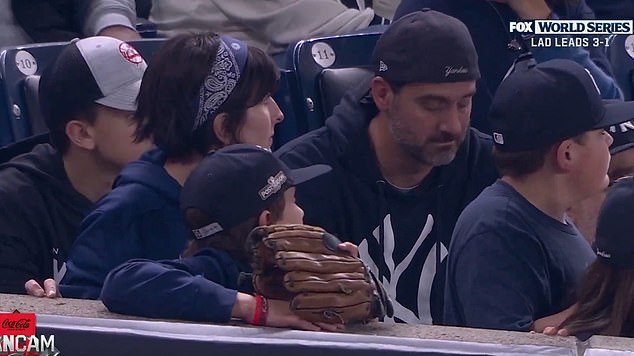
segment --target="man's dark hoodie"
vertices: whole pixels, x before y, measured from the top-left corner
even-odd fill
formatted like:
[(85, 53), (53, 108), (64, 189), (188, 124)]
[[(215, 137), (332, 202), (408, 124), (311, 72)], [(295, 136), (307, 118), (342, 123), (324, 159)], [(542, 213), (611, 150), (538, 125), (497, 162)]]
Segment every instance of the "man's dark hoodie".
[(441, 323), (445, 267), (440, 265), (445, 256), (456, 220), (463, 208), (497, 177), (491, 153), (493, 147), (489, 137), (471, 129), (452, 163), (446, 166), (437, 167), (414, 189), (398, 189), (387, 182), (380, 172), (368, 134), (369, 123), (377, 115), (377, 109), (368, 93), (369, 83), (364, 84), (348, 93), (322, 128), (304, 135), (286, 144), (275, 153), (293, 169), (319, 163), (327, 164), (333, 167), (332, 172), (297, 188), (298, 203), (305, 210), (305, 222), (323, 227), (344, 239), (359, 245), (360, 256), (380, 280), (395, 302), (395, 320), (410, 323), (430, 323), (433, 316), (434, 323)]
[(47, 144), (42, 144), (37, 146), (30, 152), (17, 157), (7, 163), (0, 165), (0, 293), (25, 293), (24, 283), (30, 279), (42, 280), (55, 277), (65, 262), (68, 251), (78, 233), (80, 224), (90, 209), (91, 203), (87, 198), (74, 189), (66, 174), (61, 157), (53, 147)]

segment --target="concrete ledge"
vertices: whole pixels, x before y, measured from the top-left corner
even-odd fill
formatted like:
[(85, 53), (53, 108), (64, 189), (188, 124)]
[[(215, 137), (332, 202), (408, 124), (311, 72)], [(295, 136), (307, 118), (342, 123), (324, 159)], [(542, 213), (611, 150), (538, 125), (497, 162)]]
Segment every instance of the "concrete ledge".
[(603, 336), (593, 336), (584, 344), (585, 348), (585, 356), (615, 355), (634, 354), (634, 339), (630, 338), (613, 337)]
[[(378, 353), (401, 354), (417, 353), (439, 355), (461, 354), (530, 355), (621, 355), (625, 352), (634, 352), (634, 340), (624, 338), (594, 337), (584, 344), (573, 337), (551, 337), (537, 334), (490, 330), (417, 325), (376, 323), (352, 326), (342, 333), (319, 333), (270, 328), (256, 328), (237, 322), (226, 325), (150, 319), (115, 314), (108, 311), (100, 301), (68, 299), (49, 299), (18, 295), (0, 294), (0, 311), (5, 312), (35, 312), (38, 316), (38, 331), (54, 333), (61, 343), (62, 355), (82, 354), (74, 343), (78, 338), (93, 345), (99, 345), (102, 339), (128, 346), (143, 340), (148, 344), (172, 347), (187, 345), (187, 352), (191, 350), (210, 351), (210, 347), (219, 352), (232, 345), (229, 349), (236, 351), (241, 348), (246, 354), (257, 352), (259, 356), (291, 352), (293, 348), (302, 347), (301, 352), (319, 354), (325, 352), (330, 356), (341, 354), (350, 356), (356, 353), (367, 355)], [(106, 343), (99, 349), (106, 351)], [(116, 354), (123, 354), (119, 348)]]

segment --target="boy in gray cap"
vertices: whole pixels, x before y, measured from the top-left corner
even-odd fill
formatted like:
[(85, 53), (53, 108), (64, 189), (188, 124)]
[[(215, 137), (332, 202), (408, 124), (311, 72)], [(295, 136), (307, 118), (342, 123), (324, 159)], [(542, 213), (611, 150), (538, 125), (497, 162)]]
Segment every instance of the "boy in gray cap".
[[(39, 87), (40, 102), (50, 133), (51, 144), (37, 145), (33, 150), (0, 166), (0, 293), (24, 293), (27, 280), (27, 292), (36, 295), (44, 295), (45, 291), (37, 284), (48, 278), (55, 278), (65, 270), (64, 264), (67, 253), (78, 233), (80, 224), (94, 202), (109, 191), (116, 176), (127, 163), (138, 158), (151, 145), (149, 141), (134, 142), (135, 125), (132, 118), (141, 81), (147, 65), (139, 53), (129, 44), (110, 37), (92, 37), (70, 43), (41, 76)], [(46, 292), (55, 295), (54, 284), (49, 280), (45, 285)]]

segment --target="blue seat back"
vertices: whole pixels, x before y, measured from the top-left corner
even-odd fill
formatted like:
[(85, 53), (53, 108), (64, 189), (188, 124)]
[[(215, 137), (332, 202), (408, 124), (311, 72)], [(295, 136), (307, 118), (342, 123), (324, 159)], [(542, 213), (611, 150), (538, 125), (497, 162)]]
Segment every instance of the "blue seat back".
[(2, 107), (0, 107), (4, 119), (0, 124), (0, 146), (4, 146), (10, 143), (20, 141), (34, 135), (29, 117), (25, 93), (25, 78), (32, 76), (39, 76), (47, 66), (53, 62), (67, 42), (54, 42), (6, 48), (0, 54), (0, 74), (2, 89)]
[[(293, 93), (293, 106), (298, 134), (304, 133), (322, 126), (326, 117), (330, 115), (334, 104), (339, 102), (330, 95), (326, 96), (322, 91), (327, 90), (330, 86), (321, 84), (323, 78), (333, 77), (332, 72), (339, 69), (352, 68), (370, 68), (372, 52), (381, 33), (377, 32), (343, 35), (319, 38), (301, 41), (296, 44), (292, 50), (292, 69), (294, 73), (295, 87)], [(372, 75), (370, 70), (360, 71), (355, 70), (333, 76), (340, 79), (348, 78), (360, 78)], [(346, 85), (358, 84), (345, 79), (340, 82)], [(342, 95), (346, 90), (340, 90), (338, 95)], [(324, 76), (324, 71), (331, 73)]]

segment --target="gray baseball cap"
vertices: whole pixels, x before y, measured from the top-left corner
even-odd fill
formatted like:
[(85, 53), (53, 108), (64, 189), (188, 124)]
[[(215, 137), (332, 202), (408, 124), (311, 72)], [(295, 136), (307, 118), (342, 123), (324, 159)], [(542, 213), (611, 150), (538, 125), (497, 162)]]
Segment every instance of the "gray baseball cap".
[(96, 36), (79, 40), (75, 40), (65, 47), (52, 64), (46, 68), (40, 79), (40, 97), (42, 108), (47, 120), (54, 122), (67, 119), (71, 116), (95, 103), (116, 109), (128, 111), (135, 111), (137, 107), (136, 102), (142, 78), (147, 66), (146, 62), (132, 45), (114, 38), (102, 36)]

